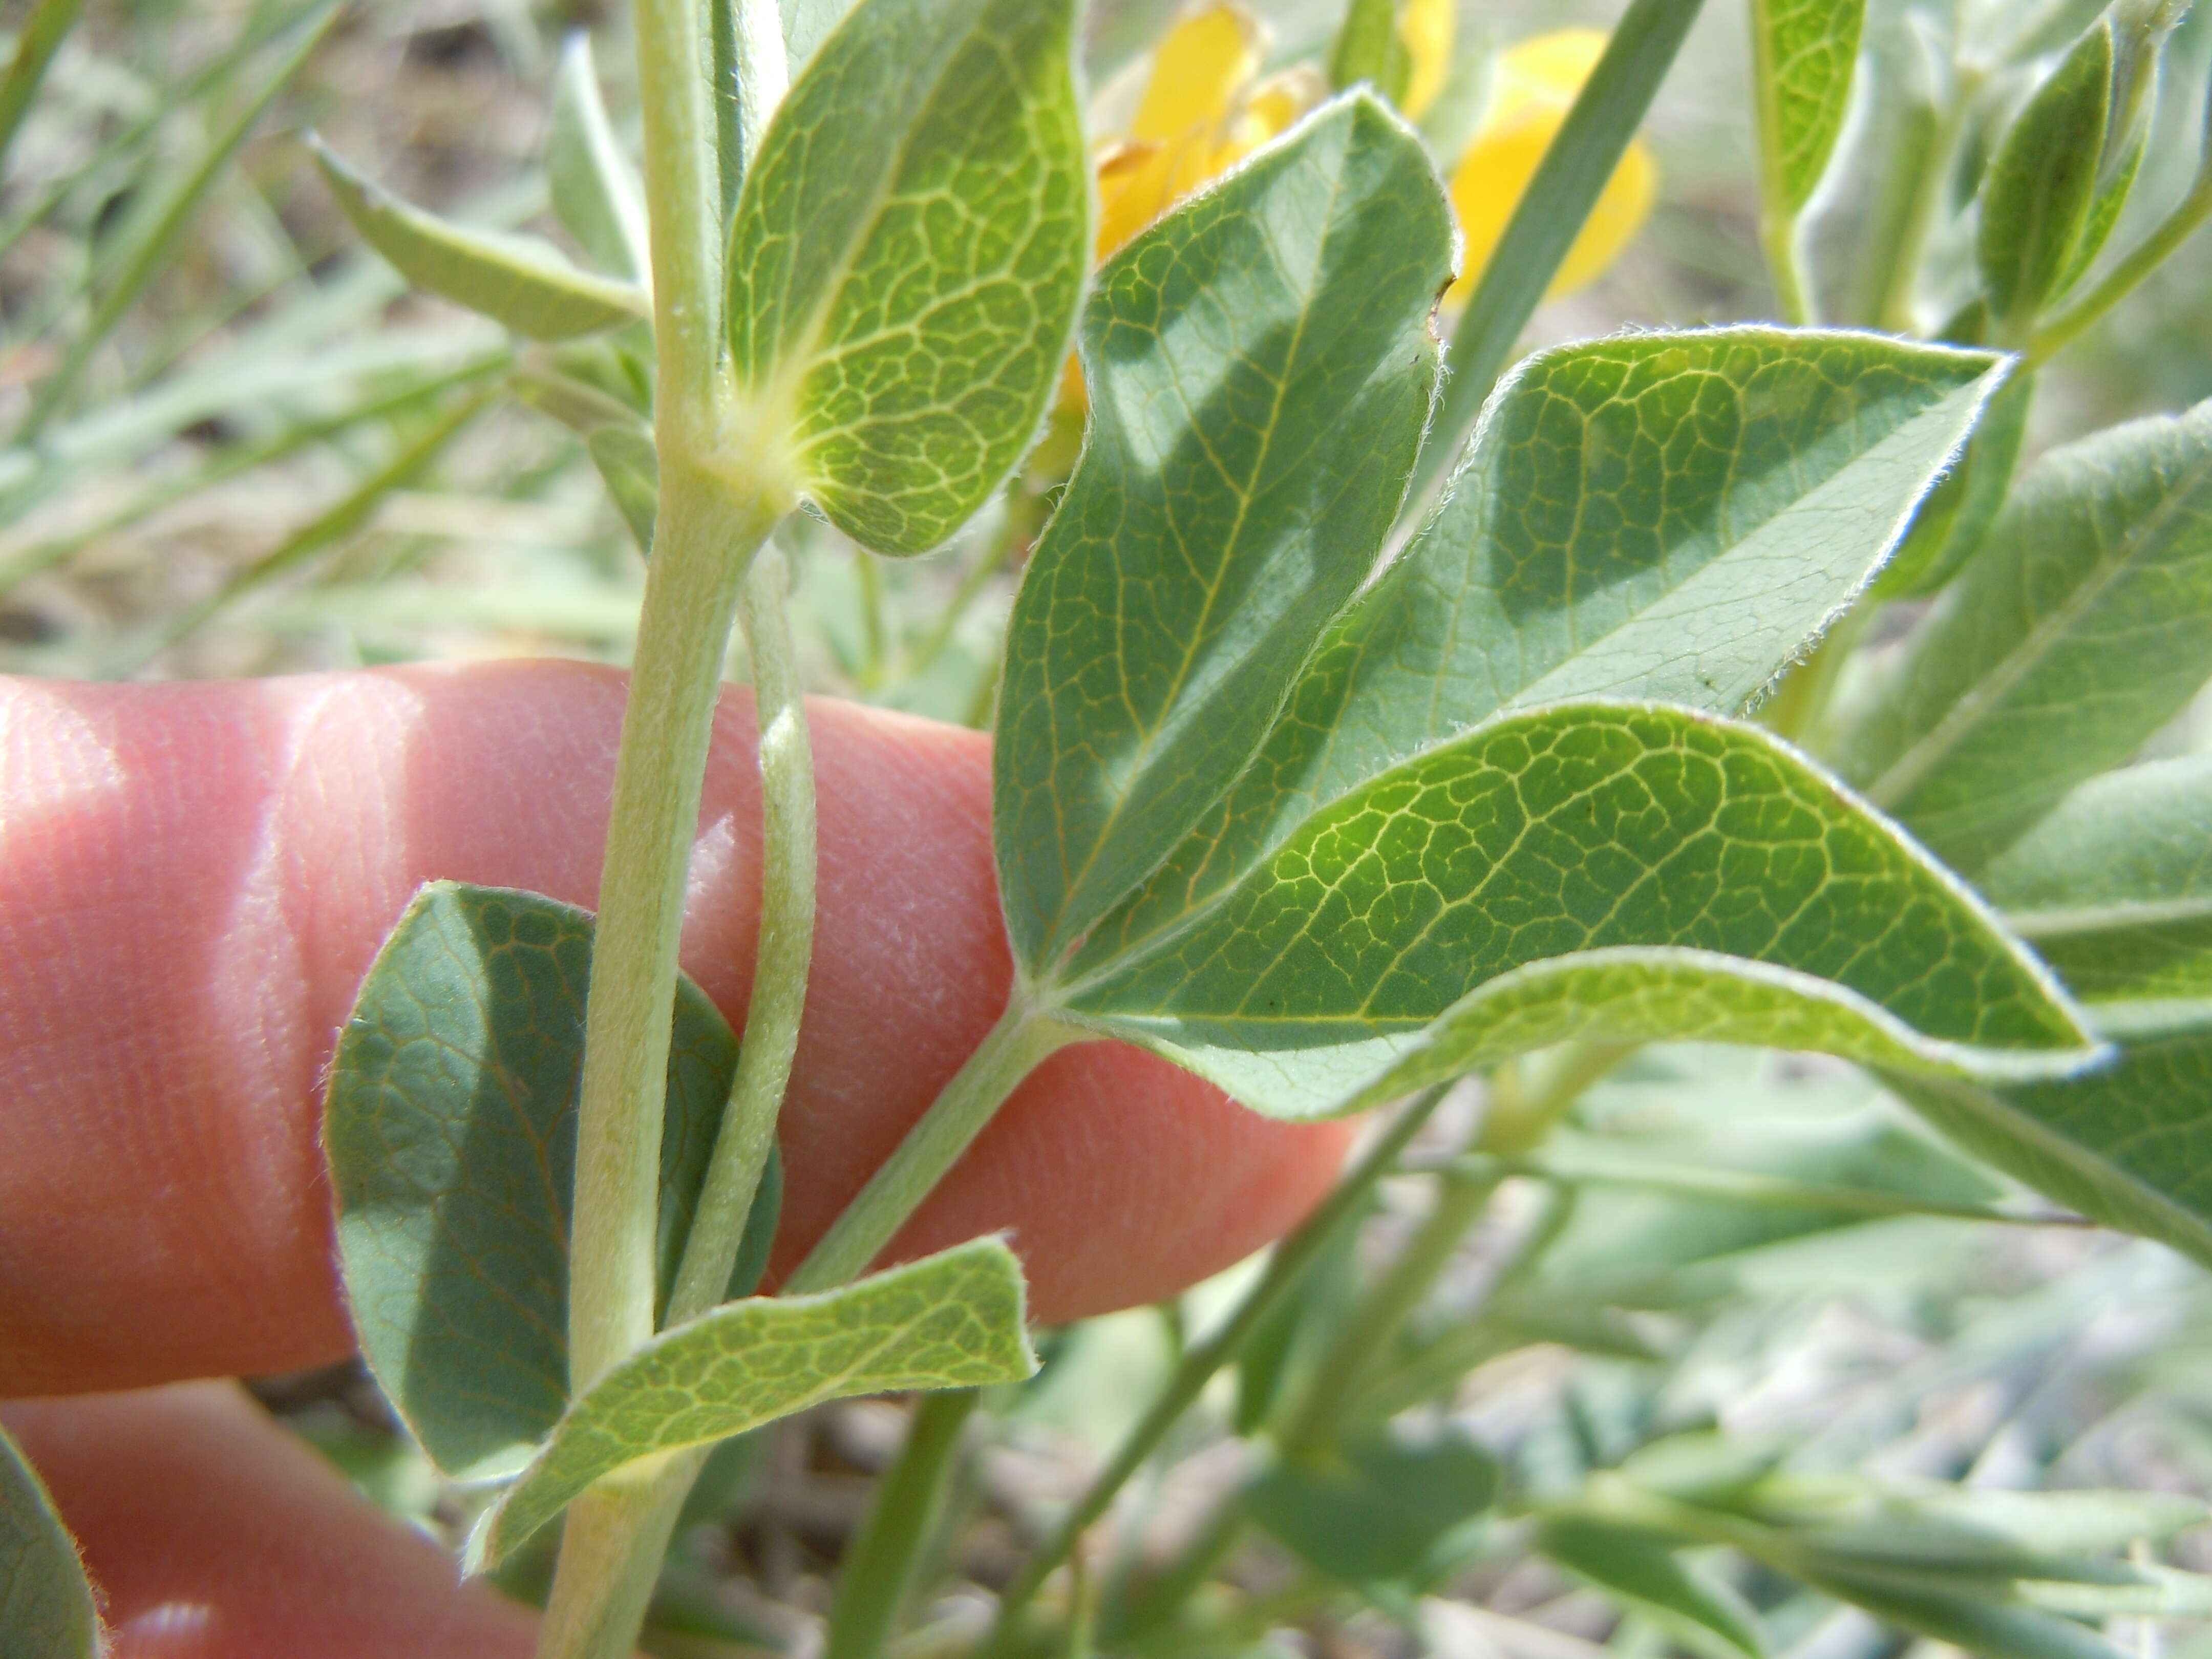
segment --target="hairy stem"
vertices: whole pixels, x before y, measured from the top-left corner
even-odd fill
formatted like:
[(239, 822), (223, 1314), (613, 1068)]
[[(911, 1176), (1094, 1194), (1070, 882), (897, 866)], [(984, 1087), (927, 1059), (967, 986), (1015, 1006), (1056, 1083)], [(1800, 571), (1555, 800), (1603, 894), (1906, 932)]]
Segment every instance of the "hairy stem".
[(981, 1399), (979, 1389), (957, 1389), (924, 1395), (915, 1406), (905, 1444), (876, 1488), (865, 1521), (842, 1565), (830, 1620), (825, 1659), (877, 1659), (909, 1590), (923, 1546), (943, 1516), (948, 1478), (955, 1466), (962, 1432)]
[(789, 1295), (836, 1288), (860, 1275), (991, 1120), (1012, 1090), (1049, 1054), (1085, 1035), (1031, 1009), (1018, 993), (1001, 1018), (918, 1122), (792, 1275), (783, 1289)]
[(804, 701), (785, 607), (789, 578), (782, 556), (772, 548), (757, 557), (742, 590), (738, 611), (750, 649), (760, 739), (758, 750), (763, 805), (763, 900), (754, 975), (738, 1062), (665, 1317), (671, 1327), (696, 1316), (723, 1300), (758, 1186), (773, 1146), (775, 1127), (791, 1073), (805, 1000), (816, 911), (816, 796)]
[(981, 1653), (1008, 1652), (1020, 1615), (1051, 1573), (1067, 1560), (1083, 1534), (1103, 1514), (1126, 1482), (1143, 1466), (1213, 1376), (1238, 1353), (1253, 1332), (1298, 1281), (1304, 1270), (1358, 1209), (1369, 1188), (1388, 1171), (1448, 1091), (1441, 1085), (1414, 1097), (1338, 1183), (1327, 1200), (1277, 1247), (1261, 1276), (1224, 1322), (1189, 1349), (1146, 1413), (1002, 1595), (997, 1621)]
[(751, 556), (775, 522), (775, 512), (759, 501), (732, 501), (701, 481), (672, 477), (665, 454), (662, 500), (617, 764), (587, 1002), (571, 1250), (569, 1349), (572, 1393), (580, 1394), (653, 1334), (659, 1145), (685, 883), (721, 668), (737, 597)]

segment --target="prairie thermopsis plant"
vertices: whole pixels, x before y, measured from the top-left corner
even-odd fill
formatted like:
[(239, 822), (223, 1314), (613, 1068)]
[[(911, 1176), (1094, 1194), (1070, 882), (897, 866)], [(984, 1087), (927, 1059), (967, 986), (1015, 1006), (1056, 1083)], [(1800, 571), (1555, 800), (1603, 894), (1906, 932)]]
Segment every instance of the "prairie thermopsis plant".
[[(466, 1553), (481, 1571), (564, 1520), (544, 1653), (627, 1652), (684, 1495), (715, 1443), (840, 1395), (973, 1389), (1030, 1372), (1019, 1265), (994, 1238), (871, 1275), (871, 1263), (1026, 1073), (1061, 1045), (1109, 1038), (1143, 1046), (1285, 1119), (1402, 1106), (1319, 1213), (1285, 1245), (1004, 1595), (1000, 1641), (1024, 1642), (1030, 1599), (1218, 1367), (1247, 1359), (1248, 1427), (1275, 1449), (1243, 1500), (1250, 1517), (1346, 1583), (1418, 1582), (1440, 1539), (1496, 1499), (1476, 1449), (1352, 1437), (1370, 1367), (1498, 1179), (1534, 1152), (1583, 1086), (1639, 1043), (1674, 1038), (1823, 1052), (1872, 1069), (1958, 1143), (2085, 1214), (2212, 1260), (2203, 1112), (2212, 1078), (2212, 767), (2124, 764), (2203, 685), (2212, 640), (2212, 412), (2118, 428), (2012, 478), (2036, 366), (2104, 313), (2212, 210), (2212, 172), (2118, 258), (2100, 262), (2141, 163), (2173, 0), (2118, 0), (2073, 39), (2010, 38), (2002, 5), (1956, 48), (1975, 73), (1935, 94), (1863, 87), (1876, 137), (1900, 97), (1928, 106), (1900, 215), (1869, 221), (1866, 282), (1807, 280), (1798, 228), (1844, 128), (1863, 20), (1856, 0), (1753, 0), (1756, 112), (1779, 325), (1650, 333), (1559, 347), (1499, 373), (1538, 300), (1597, 274), (1648, 213), (1656, 174), (1635, 134), (1698, 0), (1633, 0), (1612, 38), (1542, 37), (1485, 63), (1432, 0), (1354, 0), (1326, 60), (1266, 74), (1258, 25), (1228, 5), (1187, 9), (1128, 87), (1116, 135), (1087, 147), (1072, 63), (1072, 0), (860, 0), (790, 70), (775, 6), (638, 0), (642, 191), (580, 50), (564, 65), (548, 161), (556, 210), (600, 269), (436, 222), (322, 161), (359, 230), (408, 276), (541, 342), (518, 387), (580, 432), (651, 557), (597, 918), (524, 892), (428, 887), (384, 946), (337, 1050), (326, 1125), (347, 1285), (368, 1363), (437, 1466), (492, 1489)], [(1088, 422), (1008, 625), (995, 727), (995, 852), (1016, 982), (992, 1034), (775, 1297), (751, 1296), (777, 1214), (774, 1132), (804, 999), (813, 908), (811, 778), (773, 536), (799, 509), (882, 556), (923, 556), (968, 524), (1021, 464), (1055, 403)], [(1721, 1543), (1908, 1628), (1991, 1653), (2081, 1653), (2106, 1562), (2061, 1606), (2021, 1601), (2058, 1558), (2006, 1556), (1965, 1590), (1845, 1547), (1759, 1484), (1624, 1472), (1543, 1510), (1540, 1548), (1706, 1648), (1757, 1653), (1758, 1631), (1673, 1553)], [(1278, 1406), (1244, 1351), (1452, 1080), (1490, 1074), (1492, 1108), (1424, 1236), (1298, 1398)], [(733, 617), (752, 647), (767, 818), (763, 943), (742, 1043), (675, 965), (709, 722)], [(854, 1659), (885, 1638), (964, 1404), (932, 1407), (844, 1570), (830, 1644)], [(1903, 647), (1852, 656), (1869, 616), (1935, 594)], [(1313, 1517), (1367, 1504), (1383, 1532), (1347, 1542)], [(1820, 304), (1892, 333), (1804, 326)]]

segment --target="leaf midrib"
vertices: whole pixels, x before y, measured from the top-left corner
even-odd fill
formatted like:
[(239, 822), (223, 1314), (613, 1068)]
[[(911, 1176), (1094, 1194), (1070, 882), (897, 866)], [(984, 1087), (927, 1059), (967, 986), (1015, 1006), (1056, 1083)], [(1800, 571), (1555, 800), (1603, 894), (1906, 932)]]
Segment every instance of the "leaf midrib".
[(915, 102), (917, 121), (909, 125), (902, 139), (888, 150), (871, 186), (867, 208), (854, 222), (854, 228), (837, 258), (826, 268), (812, 311), (777, 358), (775, 368), (756, 389), (759, 404), (779, 413), (779, 422), (787, 435), (797, 427), (798, 390), (813, 369), (830, 312), (850, 277), (859, 253), (879, 226), (910, 150), (912, 137), (920, 118), (937, 107), (951, 66), (977, 32), (987, 5), (979, 3), (967, 27), (955, 37), (944, 37), (944, 50), (928, 70), (927, 91)]
[[(1142, 777), (1148, 769), (1149, 757), (1170, 720), (1191, 673), (1244, 530), (1251, 503), (1280, 429), (1283, 404), (1304, 338), (1314, 293), (1318, 289), (1321, 272), (1326, 268), (1328, 253), (1336, 237), (1334, 233), (1317, 245), (1286, 355), (1285, 374), (1276, 380), (1271, 413), (1261, 438), (1260, 453), (1251, 470), (1252, 489), (1232, 487), (1239, 504), (1213, 579), (1206, 584), (1206, 597), (1161, 708), (1164, 712), (1143, 733), (1128, 774), (1133, 781)], [(1135, 782), (1118, 792), (1112, 806), (1093, 836), (1089, 851), (1063, 884), (1060, 914), (1040, 952), (1048, 961), (1061, 954), (1068, 945), (1066, 920), (1071, 898), (1080, 894), (1135, 792)], [(1324, 222), (1334, 223), (1337, 204), (1342, 196), (1353, 135), (1347, 132), (1345, 149), (1331, 178)], [(1275, 724), (1272, 720), (1261, 733), (1252, 751), (1230, 776), (1230, 785), (1248, 767)], [(1288, 678), (1281, 702), (1285, 706), (1304, 671)], [(1179, 840), (1151, 867), (1155, 870), (1183, 843)], [(1213, 457), (1208, 445), (1208, 458), (1226, 479), (1227, 472)], [(1132, 885), (1132, 891), (1146, 878), (1140, 876)], [(1123, 697), (1127, 701), (1127, 679), (1123, 676)], [(1178, 385), (1177, 396), (1189, 406)]]
[[(1859, 452), (1828, 477), (1765, 516), (1741, 528), (1727, 544), (1680, 581), (1662, 590), (1657, 599), (1582, 643), (1570, 655), (1521, 684), (1489, 710), (1438, 731), (1436, 703), (1447, 677), (1440, 672), (1429, 677), (1430, 734), (1416, 746), (1324, 798), (1316, 797), (1297, 819), (1257, 848), (1211, 895), (1124, 945), (1113, 956), (1059, 988), (1066, 995), (1077, 995), (1117, 968), (1133, 965), (1177, 941), (1219, 907), (1255, 870), (1314, 818), (1384, 774), (1413, 763), (1487, 724), (1518, 714), (1533, 713), (1553, 702), (1583, 698), (1603, 699), (1607, 694), (1586, 690), (1553, 698), (1536, 694), (1599, 647), (1644, 624), (1661, 603), (1724, 561), (1762, 532), (1801, 507), (1807, 499), (1833, 483), (1907, 430), (1990, 376), (1988, 369), (1951, 389), (1886, 434), (1880, 443)], [(1409, 561), (1419, 552), (1419, 538), (1405, 556), (1352, 596), (1322, 633), (1314, 654), (1334, 641), (1338, 626), (1349, 620), (1358, 607), (1376, 598), (1386, 604), (1395, 596), (1376, 592), (1380, 585), (1401, 571), (1400, 580), (1414, 581), (1425, 574)], [(1314, 751), (1312, 772), (1325, 774), (1327, 758), (1334, 752), (1344, 714), (1354, 706), (1354, 697), (1347, 696), (1322, 744)], [(1468, 611), (1460, 606), (1450, 617), (1445, 660), (1455, 662)], [(1894, 549), (1911, 514), (1911, 504), (1902, 508), (1870, 567), (1880, 564), (1880, 556)], [(1818, 639), (1850, 599), (1848, 595), (1827, 613), (1809, 637)], [(1706, 331), (1715, 333), (1768, 334), (1776, 331), (1762, 324)], [(1473, 471), (1489, 472), (1489, 457), (1471, 460), (1454, 483)], [(1358, 643), (1358, 661), (1346, 672), (1354, 675), (1369, 657), (1370, 641), (1364, 639)], [(1156, 870), (1167, 865), (1191, 842), (1189, 833), (1162, 858)], [(1281, 723), (1279, 713), (1252, 757), (1256, 759)], [(1292, 682), (1285, 703), (1287, 709), (1304, 678), (1304, 673)], [(1742, 447), (1739, 444), (1730, 458), (1731, 476), (1735, 476)], [(1444, 510), (1441, 501), (1428, 520), (1432, 526)], [(1495, 539), (1486, 528), (1484, 546), (1494, 546)], [(1864, 591), (1864, 578), (1850, 592)], [(1741, 700), (1734, 709), (1713, 712), (1740, 713)], [(1925, 486), (1913, 505), (1926, 496)]]
[[(775, 1417), (792, 1415), (819, 1404), (864, 1370), (935, 1310), (927, 1303), (916, 1312), (904, 1318), (884, 1334), (879, 1341), (832, 1376), (823, 1378)], [(544, 1476), (552, 1467), (556, 1449), (563, 1443), (562, 1425), (556, 1424), (544, 1443), (544, 1460), (520, 1472), (510, 1492), (519, 1495), (528, 1490), (532, 1475)], [(656, 1442), (610, 1468), (620, 1468), (641, 1459), (680, 1450), (702, 1443), (684, 1440), (672, 1444)], [(695, 1407), (701, 1404), (694, 1389), (684, 1390)], [(722, 1346), (721, 1357), (728, 1358), (737, 1351)], [(605, 1427), (597, 1431), (608, 1440), (613, 1439)], [(965, 1288), (965, 1276), (955, 1290)], [(502, 1503), (501, 1519), (508, 1512)], [(589, 1400), (589, 1391), (578, 1404)]]

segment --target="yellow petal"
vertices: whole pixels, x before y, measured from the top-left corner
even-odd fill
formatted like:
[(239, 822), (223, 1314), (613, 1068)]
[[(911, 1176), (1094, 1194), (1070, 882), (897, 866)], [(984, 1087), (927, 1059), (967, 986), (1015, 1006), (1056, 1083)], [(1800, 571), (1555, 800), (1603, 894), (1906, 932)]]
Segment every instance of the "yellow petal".
[(1405, 0), (1397, 20), (1398, 33), (1410, 59), (1409, 76), (1401, 107), (1408, 118), (1417, 118), (1432, 104), (1444, 85), (1454, 48), (1458, 0)]
[(1163, 212), (1167, 204), (1166, 185), (1173, 159), (1164, 144), (1131, 141), (1111, 147), (1100, 159), (1097, 169), (1100, 210), (1097, 246), (1097, 257), (1102, 260)]
[(1238, 91), (1258, 71), (1264, 40), (1259, 22), (1239, 4), (1215, 3), (1187, 9), (1155, 50), (1150, 78), (1133, 125), (1133, 137), (1161, 143), (1178, 138), (1195, 127), (1213, 127), (1224, 121)]
[[(1570, 30), (1535, 38), (1501, 55), (1491, 110), (1451, 177), (1451, 198), (1465, 240), (1462, 275), (1446, 293), (1447, 304), (1463, 304), (1473, 290), (1551, 143), (1607, 43), (1597, 31)], [(1639, 141), (1632, 143), (1554, 277), (1547, 298), (1554, 298), (1588, 284), (1611, 265), (1647, 220), (1656, 194), (1657, 168), (1647, 148)]]
[(1498, 64), (1502, 92), (1516, 89), (1530, 94), (1547, 94), (1572, 100), (1595, 68), (1607, 43), (1607, 34), (1596, 29), (1579, 28), (1558, 31), (1530, 38), (1502, 53)]
[(1300, 65), (1272, 76), (1252, 84), (1228, 125), (1228, 135), (1213, 151), (1207, 178), (1218, 177), (1245, 156), (1282, 134), (1329, 95), (1328, 82), (1316, 70)]

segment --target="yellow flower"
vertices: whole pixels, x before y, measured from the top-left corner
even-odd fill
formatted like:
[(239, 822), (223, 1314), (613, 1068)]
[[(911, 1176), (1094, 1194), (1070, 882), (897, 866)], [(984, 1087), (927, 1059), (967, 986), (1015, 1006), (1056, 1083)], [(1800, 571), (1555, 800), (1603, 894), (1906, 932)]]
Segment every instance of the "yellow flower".
[[(1465, 240), (1462, 275), (1446, 293), (1448, 305), (1466, 302), (1547, 151), (1607, 42), (1605, 34), (1591, 30), (1567, 30), (1532, 38), (1500, 55), (1490, 108), (1450, 179), (1451, 198)], [(1557, 297), (1594, 281), (1613, 263), (1648, 219), (1656, 191), (1656, 167), (1641, 140), (1632, 143), (1555, 276), (1547, 297)]]
[(1443, 87), (1450, 65), (1456, 29), (1458, 0), (1405, 0), (1397, 20), (1397, 33), (1409, 56), (1409, 74), (1401, 107), (1407, 118), (1417, 119), (1432, 105)]
[[(1097, 254), (1103, 260), (1190, 194), (1289, 128), (1327, 95), (1326, 82), (1310, 68), (1260, 76), (1267, 44), (1263, 26), (1237, 0), (1200, 0), (1185, 9), (1153, 52), (1147, 79), (1127, 134), (1102, 143), (1096, 156), (1100, 207)], [(1465, 239), (1463, 273), (1446, 294), (1446, 303), (1464, 303), (1607, 41), (1602, 33), (1573, 29), (1533, 38), (1501, 55), (1485, 120), (1452, 173), (1449, 194)], [(1656, 191), (1656, 170), (1639, 141), (1631, 145), (1553, 283), (1552, 297), (1589, 283), (1612, 263), (1647, 219)], [(1459, 0), (1402, 0), (1396, 26), (1408, 58), (1404, 113), (1418, 118), (1443, 88), (1453, 52)], [(1085, 395), (1079, 367), (1072, 358), (1063, 380), (1062, 404), (1079, 411)]]
[(1259, 21), (1237, 3), (1212, 3), (1186, 10), (1154, 52), (1151, 72), (1128, 136), (1103, 146), (1098, 161), (1100, 198), (1099, 258), (1110, 254), (1171, 207), (1293, 124), (1325, 91), (1310, 71), (1255, 78), (1267, 42)]
[[(1326, 86), (1309, 70), (1258, 77), (1267, 41), (1261, 25), (1243, 6), (1226, 1), (1187, 9), (1153, 53), (1149, 76), (1127, 136), (1102, 144), (1097, 160), (1099, 199), (1097, 256), (1102, 261), (1186, 197), (1287, 129), (1326, 94)], [(1072, 358), (1063, 378), (1061, 403), (1079, 410), (1085, 396), (1079, 365)]]

